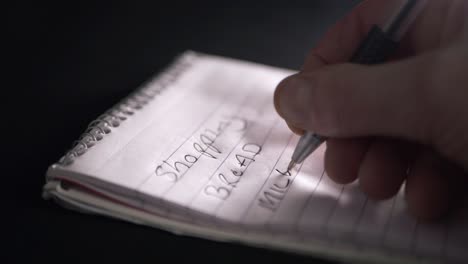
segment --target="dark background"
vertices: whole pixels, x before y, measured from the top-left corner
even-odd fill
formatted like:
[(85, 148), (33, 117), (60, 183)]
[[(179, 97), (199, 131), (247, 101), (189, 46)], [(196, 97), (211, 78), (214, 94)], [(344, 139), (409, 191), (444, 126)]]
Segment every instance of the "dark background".
[(354, 0), (304, 1), (231, 1), (209, 2), (201, 1), (183, 2), (171, 1), (166, 3), (157, 1), (118, 3), (105, 2), (49, 3), (43, 1), (29, 2), (22, 1), (7, 6), (7, 41), (10, 46), (4, 50), (4, 63), (8, 68), (3, 87), (3, 125), (2, 147), (4, 168), (2, 221), (8, 221), (5, 227), (3, 252), (7, 253), (7, 262), (38, 261), (82, 262), (95, 261), (134, 263), (172, 261), (218, 262), (223, 263), (230, 262), (259, 261), (271, 263), (323, 263), (317, 259), (234, 244), (226, 244), (199, 239), (175, 236), (167, 232), (102, 217), (86, 215), (63, 209), (54, 203), (41, 199), (41, 189), (47, 167), (57, 160), (86, 127), (88, 123), (154, 74), (161, 70), (177, 55), (187, 49), (294, 69), (300, 68), (306, 54), (314, 45), (327, 28), (360, 1)]

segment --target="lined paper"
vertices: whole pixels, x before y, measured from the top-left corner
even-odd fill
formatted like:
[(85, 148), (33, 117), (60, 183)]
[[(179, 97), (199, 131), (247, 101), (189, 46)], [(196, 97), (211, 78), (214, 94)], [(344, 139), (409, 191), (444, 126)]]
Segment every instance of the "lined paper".
[(229, 227), (247, 233), (265, 233), (305, 243), (310, 239), (320, 239), (333, 246), (347, 245), (374, 248), (386, 254), (400, 254), (416, 256), (433, 260), (462, 260), (468, 257), (464, 249), (468, 239), (468, 217), (465, 210), (456, 221), (431, 225), (419, 223), (407, 214), (403, 188), (395, 198), (378, 202), (370, 200), (359, 190), (358, 182), (347, 185), (341, 185), (333, 182), (324, 171), (323, 162), (325, 146), (321, 147), (299, 167), (289, 172), (285, 171), (298, 139), (298, 135), (293, 135), (274, 110), (272, 94), (277, 82), (293, 72), (256, 64), (204, 55), (193, 58), (193, 65), (173, 84), (168, 93), (164, 94), (141, 112), (142, 118), (121, 127), (114, 137), (131, 132), (132, 136), (122, 137), (113, 151), (107, 151), (105, 157), (94, 156), (99, 166), (89, 164), (89, 160), (78, 162), (72, 169), (80, 172), (80, 167), (95, 178), (133, 190), (146, 210), (151, 211), (157, 208), (158, 213), (181, 220), (221, 228)]

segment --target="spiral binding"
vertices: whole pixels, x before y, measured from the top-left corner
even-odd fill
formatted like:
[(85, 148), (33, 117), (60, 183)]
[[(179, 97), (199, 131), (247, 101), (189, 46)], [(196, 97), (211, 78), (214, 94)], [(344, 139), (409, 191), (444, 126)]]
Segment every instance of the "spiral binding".
[(84, 133), (73, 144), (70, 150), (59, 160), (57, 164), (64, 166), (72, 164), (76, 158), (82, 155), (104, 138), (108, 134), (110, 133), (147, 104), (158, 95), (162, 93), (169, 85), (176, 81), (183, 72), (192, 65), (193, 60), (201, 55), (191, 51), (187, 51), (182, 54), (168, 67), (154, 78), (137, 90), (126, 97), (90, 123)]

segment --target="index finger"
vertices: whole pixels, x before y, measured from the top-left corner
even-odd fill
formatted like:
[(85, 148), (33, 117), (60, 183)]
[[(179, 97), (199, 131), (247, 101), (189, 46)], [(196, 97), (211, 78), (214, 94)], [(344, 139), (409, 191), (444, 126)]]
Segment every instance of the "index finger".
[[(320, 68), (326, 65), (344, 62), (351, 56), (373, 24), (383, 24), (390, 16), (386, 10), (404, 0), (397, 0), (393, 1), (385, 0), (369, 0), (363, 2), (357, 6), (347, 15), (330, 28), (317, 45), (308, 55), (302, 67), (301, 71), (312, 71)], [(302, 134), (303, 130), (287, 123), (291, 130), (298, 134)], [(278, 113), (281, 113), (278, 108), (278, 93), (279, 89), (277, 89), (274, 96), (275, 106)], [(282, 87), (281, 84), (277, 86)]]

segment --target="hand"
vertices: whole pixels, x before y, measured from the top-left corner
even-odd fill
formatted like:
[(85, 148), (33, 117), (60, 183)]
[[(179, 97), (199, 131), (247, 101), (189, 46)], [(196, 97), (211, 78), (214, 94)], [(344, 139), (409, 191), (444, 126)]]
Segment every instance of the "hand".
[(330, 178), (339, 183), (349, 183), (359, 178), (360, 187), (370, 198), (378, 200), (390, 198), (398, 192), (404, 182), (407, 202), (410, 212), (422, 219), (433, 219), (444, 215), (459, 201), (467, 180), (468, 162), (468, 0), (428, 0), (426, 5), (401, 42), (397, 54), (386, 64), (367, 66), (346, 63), (373, 24), (380, 22), (389, 5), (397, 1), (379, 0), (368, 0), (359, 5), (347, 16), (330, 29), (306, 60), (300, 72), (283, 80), (275, 90), (275, 107), (294, 132), (300, 133), (305, 129), (330, 138), (326, 143), (325, 168)]

